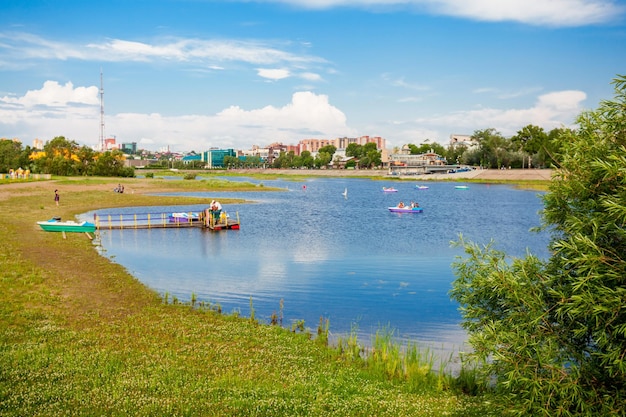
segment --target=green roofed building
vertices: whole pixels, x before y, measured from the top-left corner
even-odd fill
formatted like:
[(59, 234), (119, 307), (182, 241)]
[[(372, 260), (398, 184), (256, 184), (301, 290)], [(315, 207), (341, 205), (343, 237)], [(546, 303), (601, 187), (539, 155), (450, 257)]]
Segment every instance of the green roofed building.
[(202, 161), (202, 157), (201, 155), (197, 155), (193, 154), (191, 155), (187, 155), (182, 158), (182, 162), (186, 165), (196, 161)]
[(226, 156), (236, 157), (237, 155), (234, 149), (212, 149), (202, 153), (202, 161), (206, 163), (206, 168), (224, 168), (224, 160)]

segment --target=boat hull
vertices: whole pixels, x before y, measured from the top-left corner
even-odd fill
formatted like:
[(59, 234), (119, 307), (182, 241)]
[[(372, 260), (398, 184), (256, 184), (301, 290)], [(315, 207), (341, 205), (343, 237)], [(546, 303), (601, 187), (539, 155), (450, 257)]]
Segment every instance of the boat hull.
[(91, 233), (95, 232), (96, 228), (95, 224), (88, 222), (84, 221), (79, 223), (71, 221), (62, 222), (58, 221), (40, 221), (36, 223), (45, 231), (50, 232), (82, 233)]
[(406, 207), (408, 208), (392, 207), (388, 207), (389, 212), (404, 213), (419, 213), (423, 212), (423, 208), (419, 207), (415, 208)]

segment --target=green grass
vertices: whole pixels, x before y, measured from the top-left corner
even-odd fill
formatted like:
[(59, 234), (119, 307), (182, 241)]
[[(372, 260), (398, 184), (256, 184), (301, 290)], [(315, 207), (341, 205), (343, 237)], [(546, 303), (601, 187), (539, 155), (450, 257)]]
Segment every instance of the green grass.
[[(122, 267), (97, 254), (91, 242), (80, 234), (69, 234), (65, 240), (58, 234), (39, 231), (34, 222), (57, 213), (67, 218), (91, 209), (117, 206), (188, 203), (199, 199), (150, 196), (140, 193), (119, 195), (108, 191), (118, 180), (84, 191), (62, 189), (73, 184), (69, 179), (30, 189), (28, 193), (0, 193), (0, 211), (13, 214), (0, 216), (0, 414), (4, 416), (57, 416), (61, 415), (154, 416), (477, 416), (498, 415), (481, 397), (466, 396), (453, 389), (440, 374), (433, 374), (429, 354), (410, 345), (408, 359), (403, 356), (389, 333), (382, 333), (373, 348), (381, 352), (373, 361), (360, 354), (347, 354), (347, 350), (309, 339), (310, 333), (264, 324), (238, 316), (219, 314), (217, 306), (174, 304), (165, 300), (130, 276)], [(51, 191), (58, 186), (62, 192), (61, 207), (51, 204)], [(151, 182), (133, 184), (157, 191)], [(321, 321), (321, 333), (328, 332), (328, 323)]]

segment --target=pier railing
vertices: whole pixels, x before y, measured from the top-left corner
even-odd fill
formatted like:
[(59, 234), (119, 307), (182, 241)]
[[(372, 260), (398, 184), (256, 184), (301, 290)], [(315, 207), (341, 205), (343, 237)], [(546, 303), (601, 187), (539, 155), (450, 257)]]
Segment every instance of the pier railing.
[(94, 222), (98, 230), (127, 229), (138, 229), (161, 228), (182, 227), (201, 226), (203, 223), (203, 213), (193, 213), (189, 212), (187, 217), (172, 217), (170, 213), (160, 213), (106, 214), (94, 214)]

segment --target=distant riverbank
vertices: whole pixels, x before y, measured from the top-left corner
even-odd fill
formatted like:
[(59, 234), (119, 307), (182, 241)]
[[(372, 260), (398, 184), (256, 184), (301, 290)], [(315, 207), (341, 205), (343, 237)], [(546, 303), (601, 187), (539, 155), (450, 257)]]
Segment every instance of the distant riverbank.
[[(491, 181), (550, 181), (554, 170), (550, 169), (508, 169), (504, 170), (494, 169), (476, 169), (471, 171), (448, 174), (437, 174), (402, 176), (396, 178), (405, 179), (430, 180), (452, 180), (467, 179)], [(363, 177), (380, 177), (387, 178), (392, 177), (387, 170), (306, 170), (280, 169), (237, 169), (237, 170), (228, 171), (239, 174), (260, 174), (322, 176)]]

